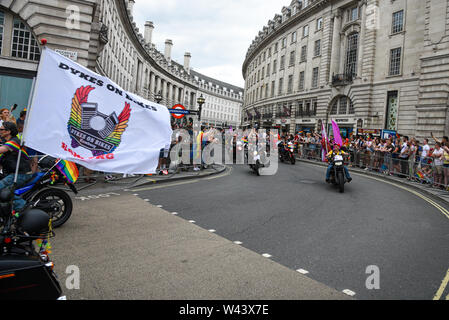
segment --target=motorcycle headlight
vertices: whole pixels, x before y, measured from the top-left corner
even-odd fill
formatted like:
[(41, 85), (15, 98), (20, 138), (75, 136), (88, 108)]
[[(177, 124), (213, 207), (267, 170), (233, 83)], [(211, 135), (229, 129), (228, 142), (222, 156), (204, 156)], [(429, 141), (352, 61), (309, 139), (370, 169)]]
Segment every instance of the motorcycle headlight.
[(338, 166), (344, 165), (343, 164), (343, 163), (339, 161), (339, 162), (334, 163)]

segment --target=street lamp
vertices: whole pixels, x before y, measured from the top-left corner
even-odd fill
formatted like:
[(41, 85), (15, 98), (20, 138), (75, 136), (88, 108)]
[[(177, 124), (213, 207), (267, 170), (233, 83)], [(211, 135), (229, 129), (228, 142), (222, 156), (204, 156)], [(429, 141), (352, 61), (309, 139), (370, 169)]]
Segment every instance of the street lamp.
[(198, 113), (198, 120), (201, 121), (201, 115), (202, 107), (205, 102), (205, 99), (202, 94), (201, 94), (199, 98), (197, 100), (198, 106), (199, 104)]
[(155, 99), (158, 104), (162, 101), (163, 98), (160, 90), (155, 96)]

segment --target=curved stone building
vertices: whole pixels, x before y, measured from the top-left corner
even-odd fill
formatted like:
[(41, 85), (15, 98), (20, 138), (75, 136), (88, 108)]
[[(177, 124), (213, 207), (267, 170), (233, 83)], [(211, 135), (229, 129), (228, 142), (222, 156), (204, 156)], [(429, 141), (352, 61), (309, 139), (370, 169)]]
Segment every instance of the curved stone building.
[[(193, 71), (190, 64), (191, 54), (186, 52), (183, 65), (172, 60), (171, 55), (173, 44), (168, 38), (165, 43), (164, 52), (160, 52), (152, 42), (153, 23), (149, 21), (145, 24), (144, 36), (140, 33), (132, 15), (134, 0), (98, 0), (64, 1), (42, 0), (38, 1), (26, 0), (0, 0), (0, 107), (9, 106), (16, 102), (20, 107), (15, 111), (16, 116), (27, 104), (33, 76), (35, 76), (40, 55), (40, 39), (47, 38), (48, 47), (56, 50), (83, 65), (111, 79), (124, 89), (137, 94), (149, 100), (155, 101), (158, 93), (162, 96), (161, 104), (171, 107), (176, 104), (180, 103), (190, 110), (198, 110), (197, 99), (201, 94), (209, 94), (213, 97), (220, 98), (223, 105), (240, 103), (239, 115), (243, 99), (243, 89), (222, 82), (202, 75)], [(206, 104), (209, 102), (206, 96)]]
[(436, 136), (449, 135), (449, 0), (304, 0), (293, 1), (263, 27), (249, 48), (243, 66), (245, 85), (243, 119), (243, 126), (277, 127), (287, 132), (321, 130), (321, 124), (335, 120), (342, 129), (342, 134), (348, 136), (358, 128), (373, 129), (388, 129), (419, 138), (430, 136), (431, 130)]

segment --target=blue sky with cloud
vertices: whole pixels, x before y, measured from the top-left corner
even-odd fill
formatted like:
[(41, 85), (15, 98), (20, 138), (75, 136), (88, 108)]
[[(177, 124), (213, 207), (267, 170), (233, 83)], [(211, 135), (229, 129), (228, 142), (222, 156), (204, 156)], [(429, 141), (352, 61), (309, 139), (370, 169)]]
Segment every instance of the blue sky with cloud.
[(163, 53), (166, 39), (173, 40), (172, 58), (182, 64), (184, 60), (184, 52), (190, 52), (192, 56), (191, 67), (203, 74), (234, 85), (243, 87), (244, 83), (241, 68), (248, 48), (252, 41), (258, 33), (276, 13), (280, 13), (283, 6), (288, 5), (289, 1), (282, 2), (265, 0), (230, 0), (224, 1), (208, 0), (136, 0), (133, 16), (143, 36), (145, 21), (152, 21), (155, 27), (152, 42), (156, 44), (157, 49)]

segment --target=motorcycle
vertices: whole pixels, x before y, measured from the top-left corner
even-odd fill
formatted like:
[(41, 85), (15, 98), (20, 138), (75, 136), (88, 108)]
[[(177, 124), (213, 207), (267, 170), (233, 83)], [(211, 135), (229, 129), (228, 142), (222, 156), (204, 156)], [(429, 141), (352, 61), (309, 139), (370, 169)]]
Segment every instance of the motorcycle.
[(330, 160), (333, 165), (333, 167), (331, 171), (330, 179), (330, 183), (334, 185), (338, 186), (340, 193), (344, 193), (344, 186), (346, 182), (346, 176), (344, 170), (344, 159), (342, 155), (336, 155)]
[[(51, 228), (51, 219), (47, 213), (39, 209), (31, 208), (22, 211), (19, 215), (13, 214), (12, 207), (13, 192), (6, 187), (0, 193), (0, 300), (65, 300), (57, 276), (54, 271), (54, 264), (50, 259), (47, 247), (48, 239), (55, 236)], [(40, 245), (36, 248), (35, 242), (39, 241)]]
[(57, 228), (63, 225), (70, 218), (73, 208), (73, 203), (71, 198), (64, 190), (53, 188), (53, 186), (60, 184), (66, 184), (76, 195), (78, 192), (75, 186), (67, 181), (61, 171), (56, 167), (57, 161), (49, 156), (45, 156), (40, 160), (38, 164), (41, 171), (33, 175), (33, 178), (24, 186), (16, 190), (15, 191), (15, 195), (22, 197), (27, 203), (26, 207), (29, 207), (39, 209), (47, 213), (51, 219), (53, 228)]
[(289, 144), (285, 147), (283, 147), (284, 149), (283, 151), (279, 153), (279, 158), (281, 162), (289, 162), (293, 165), (295, 165), (296, 161), (296, 159), (294, 153), (294, 147), (293, 143), (287, 143)]

